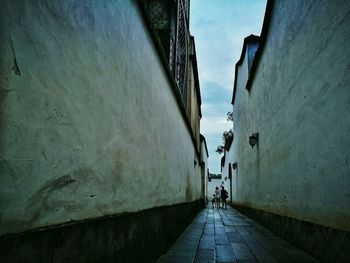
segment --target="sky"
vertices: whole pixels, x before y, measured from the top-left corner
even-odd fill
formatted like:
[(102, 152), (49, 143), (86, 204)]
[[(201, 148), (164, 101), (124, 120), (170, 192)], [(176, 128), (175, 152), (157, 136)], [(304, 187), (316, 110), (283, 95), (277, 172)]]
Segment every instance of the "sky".
[(226, 120), (226, 113), (233, 110), (231, 104), (234, 76), (234, 67), (240, 56), (244, 38), (251, 34), (260, 35), (266, 6), (266, 0), (191, 0), (190, 13), (190, 30), (195, 39), (198, 68), (201, 92), (202, 106), (201, 133), (205, 136), (208, 148), (209, 156), (209, 167), (210, 173), (220, 173), (220, 160), (222, 156), (215, 152), (218, 145), (222, 145), (222, 135), (224, 131), (228, 131), (232, 127), (232, 123)]

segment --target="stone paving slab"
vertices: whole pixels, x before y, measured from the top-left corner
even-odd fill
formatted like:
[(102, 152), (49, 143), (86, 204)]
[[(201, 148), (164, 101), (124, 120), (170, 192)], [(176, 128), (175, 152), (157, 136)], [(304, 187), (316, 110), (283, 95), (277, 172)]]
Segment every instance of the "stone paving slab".
[(297, 262), (308, 263), (315, 263), (319, 261), (280, 238), (253, 220), (239, 213), (230, 206), (226, 209), (206, 208), (202, 210), (168, 251), (157, 260), (157, 263), (175, 263), (179, 262), (184, 263), (222, 263), (226, 262), (249, 263), (293, 263)]

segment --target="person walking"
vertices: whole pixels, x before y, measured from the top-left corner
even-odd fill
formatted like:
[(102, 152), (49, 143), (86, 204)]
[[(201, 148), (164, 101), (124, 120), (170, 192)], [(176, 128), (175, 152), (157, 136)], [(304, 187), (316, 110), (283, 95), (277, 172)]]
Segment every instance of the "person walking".
[(226, 200), (228, 197), (228, 193), (224, 188), (224, 186), (222, 186), (222, 188), (220, 192), (222, 193), (220, 193), (222, 205), (223, 208), (227, 208), (227, 205)]
[(216, 207), (215, 206), (216, 201), (216, 197), (214, 193), (213, 196), (211, 200), (212, 204), (212, 208)]
[(221, 192), (219, 189), (219, 187), (216, 187), (215, 194), (216, 204), (216, 208), (220, 208), (220, 204)]

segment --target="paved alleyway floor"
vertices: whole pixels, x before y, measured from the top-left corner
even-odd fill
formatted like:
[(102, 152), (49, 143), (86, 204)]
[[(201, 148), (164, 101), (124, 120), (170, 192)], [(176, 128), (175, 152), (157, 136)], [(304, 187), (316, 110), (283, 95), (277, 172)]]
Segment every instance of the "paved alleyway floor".
[(304, 263), (319, 262), (309, 255), (293, 246), (286, 241), (280, 238), (262, 226), (230, 207), (226, 209), (215, 209), (209, 207), (202, 210), (168, 251), (168, 252), (159, 258), (157, 263), (181, 262), (181, 263), (192, 262), (236, 262), (240, 263), (263, 262), (269, 263), (282, 262)]

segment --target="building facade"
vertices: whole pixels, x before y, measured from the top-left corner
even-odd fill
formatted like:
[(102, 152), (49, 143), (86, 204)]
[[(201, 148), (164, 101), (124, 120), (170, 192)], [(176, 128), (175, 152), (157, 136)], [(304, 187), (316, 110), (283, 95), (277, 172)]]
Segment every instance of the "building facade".
[(224, 158), (221, 165), (222, 178), (224, 179), (223, 184), (225, 188), (228, 192), (228, 197), (227, 202), (228, 200), (231, 204), (234, 199), (234, 197), (232, 194), (237, 192), (236, 190), (238, 186), (235, 184), (237, 184), (237, 180), (231, 180), (233, 179), (232, 175), (232, 171), (234, 170), (232, 167), (233, 164), (231, 160), (233, 159), (232, 155), (233, 151), (230, 151), (230, 148), (228, 151), (224, 151)]
[[(164, 3), (164, 1), (45, 1), (2, 1), (0, 11), (0, 52), (2, 60), (0, 67), (0, 201), (0, 258), (2, 262), (137, 262), (152, 261), (172, 243), (203, 204), (201, 168), (201, 149), (199, 128), (200, 112), (200, 95), (196, 64), (194, 42), (188, 31), (189, 1), (172, 1), (170, 31), (163, 35), (154, 21), (161, 21), (164, 9), (158, 9), (159, 20), (150, 20), (148, 4), (152, 2)], [(169, 48), (163, 44), (168, 35)]]
[(350, 49), (347, 43), (350, 34), (349, 1), (268, 1), (261, 37), (250, 36), (245, 39), (241, 57), (236, 66), (232, 101), (233, 107), (233, 127), (234, 139), (228, 156), (226, 156), (224, 170), (232, 174), (233, 192), (233, 201), (236, 207), (253, 217), (298, 246), (325, 262), (345, 262), (349, 257), (350, 208), (349, 145), (350, 113), (349, 109), (350, 89), (350, 73), (349, 69)]
[(209, 156), (207, 146), (205, 137), (201, 134), (200, 136), (201, 144), (201, 154), (202, 158), (201, 167), (202, 185), (202, 191), (205, 201), (207, 201), (208, 191), (208, 174), (209, 176), (208, 160)]

